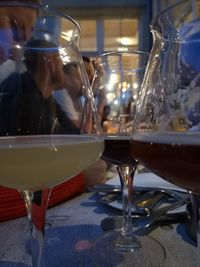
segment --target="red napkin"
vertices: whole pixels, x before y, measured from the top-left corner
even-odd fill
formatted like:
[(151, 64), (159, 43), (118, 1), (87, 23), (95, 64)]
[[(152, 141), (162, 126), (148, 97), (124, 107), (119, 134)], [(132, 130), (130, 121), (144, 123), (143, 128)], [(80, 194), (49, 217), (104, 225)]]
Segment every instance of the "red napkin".
[[(27, 214), (24, 202), (21, 197), (18, 191), (16, 190), (0, 186), (0, 222), (24, 216)], [(54, 187), (51, 193), (51, 195), (49, 201), (48, 207), (50, 207), (54, 206), (71, 198), (83, 192), (85, 187), (84, 178), (83, 174), (81, 172), (79, 175), (75, 176), (69, 180), (65, 181), (65, 182)]]

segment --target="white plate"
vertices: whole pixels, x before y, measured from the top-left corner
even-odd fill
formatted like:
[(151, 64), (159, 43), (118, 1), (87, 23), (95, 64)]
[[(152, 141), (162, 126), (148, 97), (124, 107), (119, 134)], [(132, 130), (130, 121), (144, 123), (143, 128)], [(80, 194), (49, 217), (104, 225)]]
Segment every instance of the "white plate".
[[(184, 189), (169, 182), (168, 182), (160, 177), (150, 172), (146, 173), (141, 173), (135, 174), (133, 185), (133, 189), (135, 185), (135, 187), (141, 187), (156, 188), (160, 188), (172, 190), (176, 190), (182, 192), (186, 192), (188, 191)], [(120, 184), (120, 181), (117, 173), (111, 179), (107, 180), (107, 184), (115, 185)]]
[[(135, 174), (133, 186), (138, 187), (151, 188), (155, 189), (156, 188), (161, 189), (161, 188), (170, 190), (174, 190), (179, 191), (185, 193), (188, 191), (171, 183), (166, 181), (160, 177), (150, 172), (148, 173), (143, 173)], [(117, 209), (122, 210), (122, 204), (120, 201), (116, 200), (117, 201), (108, 202), (107, 205), (113, 208)], [(117, 173), (113, 177), (106, 182), (107, 184), (116, 185), (120, 185), (120, 181)], [(177, 213), (182, 213), (186, 212), (186, 205), (184, 205), (170, 211), (168, 211), (168, 214)], [(166, 205), (167, 204), (163, 203), (162, 206)]]
[[(122, 205), (121, 201), (116, 201), (118, 200), (110, 202), (104, 203), (107, 205), (113, 208), (120, 210), (122, 210)], [(168, 211), (167, 214), (181, 213), (185, 213), (186, 211), (186, 205), (183, 205), (175, 209)], [(164, 207), (166, 205), (170, 205), (165, 203), (164, 203), (158, 208)]]

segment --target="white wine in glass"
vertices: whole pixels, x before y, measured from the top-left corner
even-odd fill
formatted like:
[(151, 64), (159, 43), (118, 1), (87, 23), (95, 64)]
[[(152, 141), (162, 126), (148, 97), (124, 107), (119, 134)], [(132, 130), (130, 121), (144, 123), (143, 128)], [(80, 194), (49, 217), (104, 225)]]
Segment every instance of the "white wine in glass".
[[(43, 253), (45, 217), (49, 197), (52, 187), (72, 177), (91, 165), (100, 157), (104, 148), (104, 143), (96, 116), (96, 110), (84, 65), (77, 46), (80, 33), (80, 28), (76, 21), (69, 16), (57, 12), (46, 6), (14, 1), (0, 2), (1, 29), (0, 40), (0, 56), (1, 60), (0, 71), (0, 153), (1, 157), (0, 170), (0, 184), (15, 189), (19, 190), (25, 201), (29, 219), (32, 241), (32, 267), (45, 267), (45, 258)], [(64, 66), (73, 67), (77, 72), (72, 72), (71, 76), (80, 81), (80, 95), (71, 101), (80, 102), (79, 109), (74, 106), (81, 118), (79, 126), (75, 125), (69, 116), (64, 113), (59, 105), (55, 100), (53, 92), (65, 87)], [(24, 16), (15, 16), (14, 20), (9, 14), (16, 14), (16, 11)], [(8, 15), (5, 10), (9, 11)]]

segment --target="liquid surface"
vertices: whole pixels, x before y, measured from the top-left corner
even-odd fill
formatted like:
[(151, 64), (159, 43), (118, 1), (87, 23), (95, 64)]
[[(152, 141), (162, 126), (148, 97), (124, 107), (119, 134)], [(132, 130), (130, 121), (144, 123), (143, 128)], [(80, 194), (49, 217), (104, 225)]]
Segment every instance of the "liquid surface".
[(153, 172), (165, 179), (186, 189), (196, 192), (200, 193), (200, 133), (193, 133), (189, 132), (185, 133), (168, 133), (152, 133), (144, 134), (146, 133), (136, 134), (133, 136), (132, 147), (132, 156), (142, 164)]
[(104, 147), (104, 143), (102, 139), (98, 139), (93, 136), (76, 136), (57, 135), (53, 136), (31, 136), (7, 137), (0, 137), (0, 184), (12, 188), (20, 190), (39, 190), (56, 185), (72, 177), (91, 165), (93, 163), (100, 157)]

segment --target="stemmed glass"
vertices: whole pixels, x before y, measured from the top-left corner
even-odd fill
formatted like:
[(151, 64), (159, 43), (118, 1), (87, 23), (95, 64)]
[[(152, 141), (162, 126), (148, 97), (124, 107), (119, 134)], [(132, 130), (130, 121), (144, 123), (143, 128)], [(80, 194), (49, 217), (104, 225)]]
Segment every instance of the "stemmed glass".
[[(149, 169), (163, 178), (171, 182), (189, 190), (192, 194), (193, 200), (199, 196), (200, 190), (200, 160), (199, 156), (200, 136), (200, 115), (199, 111), (200, 97), (199, 91), (200, 81), (199, 75), (200, 69), (200, 34), (199, 29), (200, 25), (198, 3), (197, 1), (189, 1), (185, 0), (169, 8), (154, 18), (151, 26), (151, 30), (154, 38), (154, 42), (149, 61), (149, 65), (145, 75), (140, 95), (138, 99), (133, 133), (132, 152), (133, 157)], [(199, 227), (196, 228), (198, 245), (200, 241), (199, 232)], [(199, 218), (199, 205), (197, 205), (196, 212)]]
[[(96, 115), (96, 110), (84, 65), (77, 47), (80, 31), (79, 25), (69, 16), (60, 14), (45, 6), (10, 1), (0, 3), (0, 12), (6, 8), (10, 12), (25, 12), (20, 21), (1, 12), (1, 23), (5, 20), (5, 24), (1, 24), (0, 46), (1, 61), (0, 72), (0, 93), (1, 97), (0, 110), (0, 149), (1, 153), (0, 184), (20, 191), (26, 204), (32, 239), (32, 266), (37, 267), (45, 266), (45, 258), (43, 253), (45, 216), (50, 192), (53, 186), (72, 177), (95, 162), (101, 155), (104, 145)], [(76, 127), (71, 120), (62, 110), (53, 97), (53, 91), (64, 87), (64, 78), (63, 65), (67, 65), (77, 71), (70, 74), (81, 81), (80, 86), (81, 97), (80, 104), (79, 113), (81, 117), (80, 127)], [(28, 23), (29, 35), (23, 20), (29, 16)], [(31, 21), (32, 16), (38, 19)]]
[[(121, 231), (114, 230), (105, 234), (98, 239), (94, 248), (100, 256), (95, 256), (96, 263), (99, 258), (98, 266), (113, 266), (116, 257), (112, 257), (115, 253), (132, 252), (129, 256), (131, 261), (143, 266), (147, 266), (147, 260), (157, 266), (163, 261), (164, 256), (163, 249), (158, 242), (148, 237), (136, 236), (133, 229), (132, 220), (132, 212), (137, 209), (136, 205), (132, 202), (133, 190), (133, 179), (137, 164), (131, 154), (131, 138), (132, 128), (136, 106), (136, 103), (149, 55), (143, 51), (132, 51), (123, 52), (110, 52), (99, 56), (96, 60), (96, 66), (101, 67), (100, 90), (105, 90), (106, 100), (105, 106), (109, 111), (106, 120), (102, 122), (105, 141), (105, 149), (102, 158), (107, 161), (115, 165), (119, 175), (122, 192), (123, 219)], [(152, 247), (156, 251), (157, 257), (153, 259), (150, 254), (152, 253), (146, 250), (146, 246)], [(98, 78), (98, 69), (96, 75)]]

